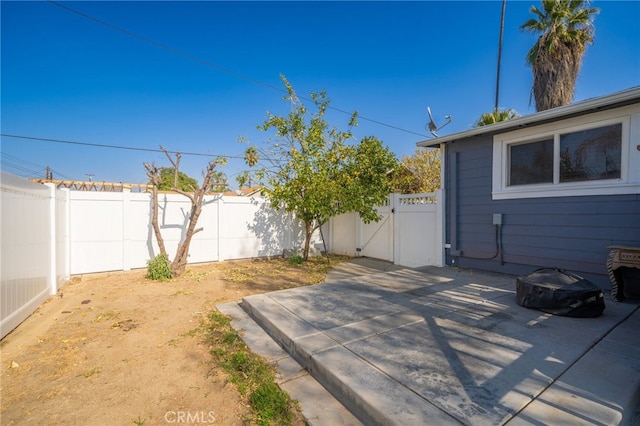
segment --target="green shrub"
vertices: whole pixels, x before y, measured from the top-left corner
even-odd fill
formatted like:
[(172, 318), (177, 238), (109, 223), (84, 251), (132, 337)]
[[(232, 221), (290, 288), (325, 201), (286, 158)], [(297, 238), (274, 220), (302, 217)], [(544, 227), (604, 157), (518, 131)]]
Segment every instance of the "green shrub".
[(301, 255), (297, 254), (293, 255), (294, 256), (289, 257), (288, 262), (293, 265), (301, 265), (304, 261), (303, 257)]
[(164, 281), (172, 278), (173, 274), (170, 268), (170, 263), (167, 254), (159, 254), (147, 262), (147, 273), (146, 277), (153, 280), (160, 281)]

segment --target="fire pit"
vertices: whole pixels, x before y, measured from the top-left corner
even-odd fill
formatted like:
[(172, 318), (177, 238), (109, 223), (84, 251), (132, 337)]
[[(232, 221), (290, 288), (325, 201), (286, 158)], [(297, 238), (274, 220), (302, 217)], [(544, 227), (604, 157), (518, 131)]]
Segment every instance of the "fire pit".
[(630, 295), (633, 289), (632, 286), (638, 287), (640, 284), (640, 247), (612, 246), (608, 246), (610, 252), (607, 261), (607, 269), (612, 284), (611, 293), (612, 300), (623, 301), (625, 297)]

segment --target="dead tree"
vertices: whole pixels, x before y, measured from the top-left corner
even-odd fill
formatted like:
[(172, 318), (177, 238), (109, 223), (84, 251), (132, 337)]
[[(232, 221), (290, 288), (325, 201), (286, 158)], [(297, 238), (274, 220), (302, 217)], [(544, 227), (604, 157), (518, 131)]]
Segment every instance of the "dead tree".
[[(208, 189), (212, 187), (215, 169), (218, 164), (218, 160), (210, 161), (204, 174), (203, 182), (199, 188), (193, 188), (193, 193), (185, 192), (177, 187), (178, 177), (178, 168), (181, 156), (180, 153), (176, 153), (176, 160), (173, 159), (170, 154), (164, 147), (160, 147), (174, 167), (174, 186), (171, 190), (188, 198), (191, 203), (187, 228), (184, 239), (179, 244), (174, 258), (170, 266), (173, 276), (180, 276), (185, 270), (188, 258), (189, 248), (193, 235), (203, 230), (203, 227), (196, 228), (197, 222), (202, 210), (205, 195)], [(152, 225), (161, 254), (167, 255), (162, 234), (158, 222), (158, 213), (159, 209), (158, 196), (158, 189), (160, 182), (160, 169), (153, 164), (144, 163), (149, 178), (152, 185)]]
[(166, 250), (158, 222), (158, 213), (159, 209), (158, 198), (158, 189), (160, 182), (160, 171), (155, 164), (143, 163), (147, 171), (147, 175), (150, 179), (152, 194), (152, 225), (161, 254), (167, 255)]

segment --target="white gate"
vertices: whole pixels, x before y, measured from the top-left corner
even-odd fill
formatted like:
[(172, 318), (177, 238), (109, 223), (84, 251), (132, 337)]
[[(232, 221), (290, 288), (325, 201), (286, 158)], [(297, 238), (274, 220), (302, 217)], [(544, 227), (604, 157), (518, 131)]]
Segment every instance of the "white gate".
[(442, 191), (430, 194), (420, 194), (394, 195), (393, 199), (394, 207), (394, 263), (400, 265), (411, 267), (416, 267), (429, 265), (434, 266), (442, 266), (444, 262), (443, 233), (443, 217), (441, 207)]
[(368, 257), (390, 261), (395, 264), (410, 267), (429, 266), (440, 266), (444, 265), (443, 232), (442, 191), (440, 190), (434, 193), (401, 195), (392, 193), (386, 204), (377, 208), (381, 220), (366, 224), (354, 213), (344, 214), (332, 219), (329, 224), (330, 237), (329, 246), (332, 253)]
[(360, 238), (359, 244), (357, 250), (361, 256), (385, 260), (392, 262), (394, 261), (394, 220), (393, 207), (390, 198), (384, 206), (380, 206), (376, 209), (381, 219), (377, 222), (371, 222), (367, 224), (360, 220), (360, 230), (359, 234)]

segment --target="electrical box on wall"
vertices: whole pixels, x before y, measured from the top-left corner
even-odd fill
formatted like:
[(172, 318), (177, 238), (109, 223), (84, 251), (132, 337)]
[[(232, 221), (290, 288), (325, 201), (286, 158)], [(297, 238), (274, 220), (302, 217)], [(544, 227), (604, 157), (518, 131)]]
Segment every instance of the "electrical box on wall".
[(502, 225), (503, 216), (502, 213), (494, 213), (493, 216), (493, 225)]

